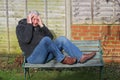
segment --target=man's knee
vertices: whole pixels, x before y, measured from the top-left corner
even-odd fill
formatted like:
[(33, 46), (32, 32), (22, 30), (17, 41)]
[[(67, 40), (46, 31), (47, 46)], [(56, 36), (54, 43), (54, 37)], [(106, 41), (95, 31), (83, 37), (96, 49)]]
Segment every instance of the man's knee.
[(40, 44), (44, 44), (42, 45), (46, 44), (50, 44), (52, 42), (51, 38), (47, 37), (46, 37), (42, 38), (42, 40), (40, 42)]
[(68, 39), (66, 37), (62, 36), (61, 36), (59, 37), (55, 40), (56, 45), (57, 44), (61, 44), (62, 42), (62, 44), (68, 42)]
[(49, 37), (45, 37), (41, 40), (46, 41), (51, 41), (51, 38)]
[(67, 38), (63, 36), (61, 36), (57, 38), (59, 41), (67, 41)]

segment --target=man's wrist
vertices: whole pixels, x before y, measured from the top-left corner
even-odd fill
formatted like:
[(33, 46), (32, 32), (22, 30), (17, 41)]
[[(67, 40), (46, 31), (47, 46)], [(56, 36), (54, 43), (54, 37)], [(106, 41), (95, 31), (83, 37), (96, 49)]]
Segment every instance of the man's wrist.
[(32, 24), (32, 21), (31, 20), (27, 20), (27, 23)]
[(42, 24), (40, 24), (41, 29), (44, 25)]

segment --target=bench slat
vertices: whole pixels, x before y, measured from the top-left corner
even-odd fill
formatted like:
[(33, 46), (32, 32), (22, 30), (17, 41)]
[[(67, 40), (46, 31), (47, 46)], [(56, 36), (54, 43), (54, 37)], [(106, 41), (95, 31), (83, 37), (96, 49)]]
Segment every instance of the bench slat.
[(88, 43), (95, 44), (99, 44), (101, 42), (98, 40), (75, 40), (71, 42), (76, 43)]
[(79, 47), (80, 51), (85, 52), (85, 51), (88, 52), (96, 51), (100, 51), (100, 49), (96, 47)]
[(82, 44), (76, 43), (72, 43), (79, 47), (98, 47), (100, 45), (98, 44), (94, 44), (88, 43), (90, 44), (86, 43), (80, 43)]
[(100, 41), (98, 40), (91, 40), (89, 41), (72, 41), (74, 45), (75, 44), (81, 51), (88, 51), (86, 52), (91, 51), (100, 51)]
[(81, 41), (77, 42), (71, 42), (77, 46), (99, 46), (101, 44), (97, 43), (89, 42), (84, 42)]
[(54, 62), (50, 62), (45, 64), (34, 64), (26, 63), (24, 67), (28, 67), (39, 68), (66, 68), (79, 67), (92, 66), (103, 66), (103, 64), (99, 61), (101, 60), (92, 60), (90, 61), (89, 59), (89, 61), (83, 64), (79, 63), (71, 65), (64, 64), (55, 62), (54, 60)]

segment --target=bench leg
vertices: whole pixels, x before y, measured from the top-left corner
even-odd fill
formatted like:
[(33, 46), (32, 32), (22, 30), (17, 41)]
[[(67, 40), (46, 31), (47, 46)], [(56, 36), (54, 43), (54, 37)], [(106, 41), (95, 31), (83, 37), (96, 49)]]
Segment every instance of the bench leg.
[(103, 68), (105, 67), (101, 66), (100, 67), (100, 80), (103, 80)]
[(24, 68), (24, 80), (27, 80), (27, 73), (28, 75), (28, 80), (30, 80), (30, 77), (29, 68)]

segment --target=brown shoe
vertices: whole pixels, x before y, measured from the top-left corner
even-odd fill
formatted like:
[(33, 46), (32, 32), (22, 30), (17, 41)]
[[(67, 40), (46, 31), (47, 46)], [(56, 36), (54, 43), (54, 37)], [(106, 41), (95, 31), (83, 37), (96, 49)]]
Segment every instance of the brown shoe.
[(81, 60), (80, 58), (80, 63), (83, 63), (89, 60), (95, 56), (96, 54), (96, 52), (92, 52), (88, 54), (83, 54)]
[(67, 64), (71, 65), (75, 63), (77, 59), (75, 58), (70, 57), (66, 56), (62, 62), (63, 64)]

